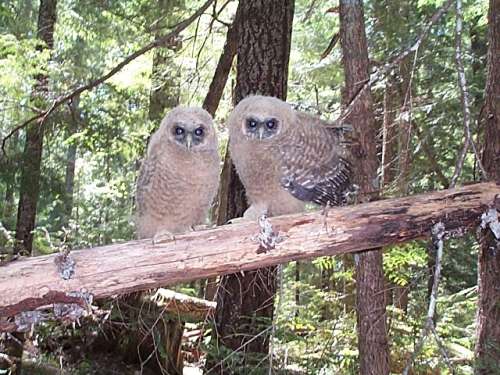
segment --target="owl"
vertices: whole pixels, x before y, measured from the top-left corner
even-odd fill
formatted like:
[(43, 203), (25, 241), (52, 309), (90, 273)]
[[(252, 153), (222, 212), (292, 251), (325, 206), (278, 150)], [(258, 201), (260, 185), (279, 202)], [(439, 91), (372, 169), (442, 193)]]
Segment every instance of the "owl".
[(276, 98), (261, 96), (251, 96), (240, 101), (228, 118), (229, 138), (229, 149), (238, 174), (244, 185), (250, 206), (244, 214), (244, 218), (255, 219), (264, 213), (270, 216), (294, 213), (303, 211), (307, 202), (323, 205), (338, 205), (344, 203), (346, 194), (350, 189), (351, 168), (347, 156), (347, 152), (338, 129), (325, 127), (320, 119), (294, 110), (286, 103)]
[(174, 234), (184, 232), (199, 224), (203, 224), (218, 187), (219, 170), (220, 160), (216, 135), (210, 114), (201, 108), (187, 107), (178, 107), (173, 110), (163, 119), (159, 128), (151, 137), (145, 158), (141, 167), (136, 190), (137, 216), (136, 214), (137, 233), (139, 238), (150, 238), (162, 232)]

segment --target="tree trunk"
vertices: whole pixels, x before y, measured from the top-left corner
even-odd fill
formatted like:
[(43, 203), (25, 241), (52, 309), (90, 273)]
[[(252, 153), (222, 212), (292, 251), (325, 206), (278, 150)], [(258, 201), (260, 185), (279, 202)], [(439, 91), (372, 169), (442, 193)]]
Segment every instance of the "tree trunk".
[[(272, 323), (276, 285), (275, 267), (271, 267), (222, 277), (217, 299), (216, 320), (217, 343), (218, 352), (208, 361), (206, 369), (218, 374), (225, 373), (246, 373), (258, 363), (268, 354), (270, 332), (269, 328)], [(235, 90), (235, 104), (248, 95), (257, 93), (286, 99), (288, 68), (294, 7), (294, 0), (240, 0), (237, 12), (238, 16), (237, 79)], [(247, 206), (243, 188), (227, 151), (221, 178), (217, 223), (222, 224), (232, 218), (241, 216)], [(232, 365), (221, 361), (227, 354), (227, 349), (234, 352)], [(244, 357), (236, 355), (239, 351), (245, 353)]]
[(399, 128), (398, 177), (397, 175), (398, 196), (404, 196), (408, 194), (409, 188), (411, 144), (411, 134), (412, 130), (411, 115), (411, 92), (412, 88), (411, 85), (412, 63), (414, 54), (412, 53), (405, 58), (399, 65), (400, 77), (401, 77), (400, 94), (400, 107), (398, 119)]
[[(61, 226), (68, 229), (73, 207), (75, 172), (75, 167), (77, 151), (77, 144), (73, 140), (68, 146), (66, 153), (65, 187), (65, 191), (63, 215)], [(68, 126), (68, 138), (72, 136), (78, 132), (80, 126), (81, 116), (79, 105), (81, 96), (77, 95), (70, 104), (70, 118)]]
[[(16, 253), (24, 251), (31, 255), (32, 250), (33, 232), (35, 225), (37, 205), (39, 194), (41, 163), (43, 146), (44, 122), (40, 120), (27, 126), (26, 131), (26, 139), (24, 148), (21, 181), (16, 230), (16, 238), (17, 242), (15, 248)], [(56, 10), (57, 0), (41, 0), (39, 8), (38, 26), (37, 36), (44, 43), (38, 47), (38, 50), (49, 49), (53, 48), (53, 37), (56, 18)], [(48, 75), (41, 74), (36, 77), (36, 82), (33, 94), (33, 101), (35, 106), (43, 108), (47, 102), (48, 90)]]
[[(493, 374), (497, 371), (500, 361), (500, 239), (495, 237), (492, 230), (485, 228), (480, 235), (480, 244), (478, 270), (478, 276), (479, 294), (477, 320), (477, 338), (475, 351), (476, 357), (476, 364), (475, 373), (479, 375)], [(483, 163), (489, 178), (496, 181), (500, 181), (500, 65), (498, 61), (500, 54), (500, 0), (490, 0), (488, 17), (489, 23), (489, 30), (488, 69), (486, 87), (484, 117), (486, 124), (485, 131), (484, 152), (482, 157)], [(498, 215), (500, 208), (497, 204), (495, 208)]]
[(14, 212), (14, 174), (14, 170), (9, 171), (12, 178), (8, 180), (5, 193), (4, 201), (4, 205), (2, 215), (2, 223), (7, 230), (12, 230), (12, 220)]
[[(0, 215), (0, 220), (5, 229), (10, 231), (15, 228), (16, 212), (15, 202), (16, 180), (17, 169), (19, 157), (18, 155), (19, 141), (19, 134), (15, 133), (12, 137), (10, 142), (7, 145), (7, 153), (12, 156), (8, 158), (0, 158), (0, 168), (2, 171), (2, 177), (6, 185), (6, 189), (4, 197), (3, 209)], [(0, 252), (7, 249), (1, 249)]]
[(299, 317), (300, 297), (300, 289), (299, 285), (300, 281), (300, 262), (296, 260), (295, 265), (295, 284), (296, 282), (295, 289), (295, 317), (297, 318)]
[[(369, 63), (362, 1), (340, 0), (340, 29), (345, 79), (345, 87), (342, 94), (343, 109), (347, 112), (346, 122), (353, 125), (355, 134), (360, 144), (353, 149), (354, 163), (354, 170), (358, 171), (356, 181), (360, 188), (360, 197), (363, 202), (377, 197), (378, 193), (377, 172), (378, 163), (376, 151), (376, 139), (374, 117), (372, 107), (373, 103), (369, 87), (359, 92), (359, 90), (369, 78)], [(380, 375), (389, 373), (389, 351), (387, 337), (384, 290), (384, 278), (382, 260), (382, 252), (379, 250), (360, 253), (356, 257), (356, 272), (358, 339), (360, 374), (375, 374)]]
[[(44, 126), (43, 121), (38, 121), (27, 126), (25, 145), (22, 160), (22, 168), (20, 186), (20, 197), (18, 207), (14, 253), (21, 253), (32, 254), (33, 231), (35, 227), (36, 213), (39, 193)], [(40, 51), (46, 49), (53, 50), (53, 40), (56, 15), (57, 0), (40, 0), (37, 30), (37, 37), (43, 42), (36, 49)], [(12, 356), (12, 363), (0, 360), (0, 369), (10, 369), (12, 374), (21, 374), (24, 334), (18, 332), (12, 334), (11, 338), (0, 344), (4, 351)], [(42, 108), (46, 105), (48, 93), (48, 75), (41, 74), (36, 77), (36, 83), (33, 90), (32, 99), (34, 106)]]
[[(217, 109), (225, 87), (233, 62), (235, 56), (237, 52), (238, 40), (239, 13), (237, 12), (232, 23), (229, 27), (226, 36), (226, 41), (224, 46), (208, 91), (203, 103), (203, 108), (209, 112), (213, 117)], [(241, 7), (238, 7), (237, 11), (241, 11)]]
[(384, 94), (384, 110), (382, 136), (382, 173), (380, 185), (385, 192), (395, 180), (397, 173), (397, 139), (396, 118), (398, 111), (398, 107), (400, 103), (398, 92), (398, 85), (396, 77), (394, 75), (390, 75), (387, 79)]

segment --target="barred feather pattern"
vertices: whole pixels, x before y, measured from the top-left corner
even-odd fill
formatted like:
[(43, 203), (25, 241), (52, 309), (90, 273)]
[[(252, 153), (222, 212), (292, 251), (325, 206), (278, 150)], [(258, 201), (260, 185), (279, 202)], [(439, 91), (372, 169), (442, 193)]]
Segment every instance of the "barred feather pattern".
[[(230, 135), (229, 146), (236, 168), (245, 187), (250, 203), (255, 207), (266, 208), (268, 216), (303, 211), (306, 202), (332, 206), (345, 204), (348, 193), (352, 190), (350, 156), (341, 130), (326, 126), (325, 122), (314, 116), (295, 111), (286, 103), (276, 98), (260, 96), (251, 96), (242, 100), (235, 108), (228, 121)], [(264, 139), (257, 139), (245, 133), (245, 123), (250, 117), (260, 120), (274, 118), (278, 120), (279, 130), (275, 136)]]
[(312, 120), (308, 122), (306, 117), (302, 116), (302, 120), (297, 127), (291, 128), (288, 136), (282, 139), (279, 145), (281, 160), (282, 177), (281, 182), (283, 187), (287, 190), (297, 199), (322, 205), (338, 206), (346, 203), (346, 194), (352, 190), (351, 178), (352, 174), (351, 165), (347, 158), (347, 150), (337, 132), (322, 125)]

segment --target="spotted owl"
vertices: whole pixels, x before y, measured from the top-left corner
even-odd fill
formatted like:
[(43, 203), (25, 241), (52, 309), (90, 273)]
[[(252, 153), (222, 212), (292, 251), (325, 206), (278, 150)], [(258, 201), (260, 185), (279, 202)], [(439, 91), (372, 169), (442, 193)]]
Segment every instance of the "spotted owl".
[(238, 173), (244, 185), (250, 206), (243, 217), (254, 219), (264, 213), (271, 216), (300, 212), (304, 210), (306, 202), (312, 202), (321, 205), (338, 205), (344, 203), (346, 194), (350, 189), (351, 166), (348, 161), (347, 152), (338, 129), (328, 128), (318, 118), (293, 110), (290, 105), (276, 98), (261, 96), (251, 96), (244, 99), (235, 107), (228, 120), (230, 153)]
[(159, 128), (152, 136), (149, 143), (146, 156), (141, 167), (136, 190), (137, 214), (136, 221), (138, 238), (150, 238), (161, 232), (165, 232), (173, 234), (187, 231), (196, 225), (204, 223), (210, 206), (217, 192), (220, 162), (217, 139), (212, 120), (210, 114), (201, 108), (185, 107), (178, 107), (173, 110), (163, 119)]

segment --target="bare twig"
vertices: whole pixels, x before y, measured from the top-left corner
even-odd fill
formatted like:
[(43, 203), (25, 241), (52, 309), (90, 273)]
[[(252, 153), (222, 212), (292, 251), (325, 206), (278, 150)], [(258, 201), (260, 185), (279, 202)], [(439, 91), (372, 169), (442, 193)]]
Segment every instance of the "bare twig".
[(212, 4), (214, 0), (207, 0), (198, 10), (189, 17), (176, 25), (171, 32), (157, 39), (128, 56), (113, 68), (109, 72), (85, 85), (81, 86), (69, 93), (63, 95), (54, 100), (50, 107), (46, 110), (41, 112), (22, 123), (6, 135), (2, 141), (2, 151), (4, 155), (6, 155), (5, 148), (6, 142), (14, 134), (34, 121), (41, 118), (40, 124), (43, 124), (46, 118), (52, 114), (54, 110), (69, 100), (85, 91), (89, 90), (101, 84), (110, 78), (132, 61), (156, 47), (162, 45), (172, 38), (176, 36), (185, 29), (196, 19), (201, 16), (208, 7)]
[(443, 358), (446, 364), (450, 370), (453, 375), (455, 372), (448, 353), (443, 343), (436, 330), (435, 326), (433, 326), (432, 329), (433, 336), (437, 344)]
[(313, 12), (317, 7), (316, 2), (317, 4), (317, 0), (312, 0), (304, 16), (301, 21), (303, 23), (308, 21), (311, 16), (312, 16)]
[[(443, 346), (437, 336), (435, 329), (434, 319), (437, 301), (439, 282), (441, 271), (443, 251), (443, 241), (445, 234), (445, 225), (441, 222), (439, 222), (433, 226), (431, 231), (433, 244), (436, 250), (436, 258), (433, 283), (426, 320), (425, 324), (420, 335), (420, 338), (411, 357), (408, 360), (402, 374), (404, 375), (408, 375), (409, 371), (411, 368), (412, 364), (421, 351), (425, 341), (429, 334), (433, 332), (436, 337), (436, 341), (442, 353), (444, 352), (443, 356), (445, 360), (448, 358)], [(451, 367), (451, 363), (449, 365), (453, 374), (453, 370)]]
[(337, 32), (336, 32), (331, 39), (330, 43), (329, 44), (323, 53), (321, 54), (320, 59), (321, 60), (325, 59), (331, 52), (339, 40), (340, 38), (340, 34)]
[(484, 178), (487, 178), (487, 175), (482, 164), (471, 134), (470, 125), (471, 121), (470, 102), (463, 61), (462, 39), (463, 21), (463, 17), (462, 0), (456, 0), (456, 19), (455, 54), (455, 58), (458, 76), (458, 80), (461, 96), (463, 116), (464, 138), (464, 143), (462, 148), (456, 161), (455, 170), (450, 182), (450, 187), (455, 187), (462, 170), (467, 152), (470, 146), (474, 153), (480, 170)]

